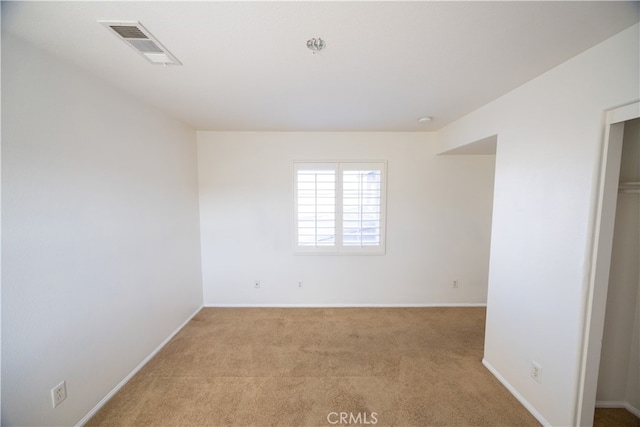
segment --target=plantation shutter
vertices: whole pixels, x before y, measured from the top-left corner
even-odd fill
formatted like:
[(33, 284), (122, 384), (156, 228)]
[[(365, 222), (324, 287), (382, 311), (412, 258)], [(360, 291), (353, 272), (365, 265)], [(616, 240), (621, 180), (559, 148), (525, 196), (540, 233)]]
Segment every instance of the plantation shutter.
[(336, 165), (330, 164), (301, 164), (296, 167), (296, 244), (302, 251), (309, 250), (316, 252), (320, 249), (329, 250), (334, 250), (336, 242)]
[(301, 253), (322, 253), (383, 254), (385, 250), (385, 184), (386, 166), (385, 162), (368, 163), (362, 162), (316, 163), (296, 162), (294, 166), (294, 202), (295, 208), (294, 243), (295, 251)]
[(342, 244), (344, 252), (367, 252), (380, 253), (384, 251), (384, 180), (384, 163), (345, 163), (341, 165), (342, 185)]

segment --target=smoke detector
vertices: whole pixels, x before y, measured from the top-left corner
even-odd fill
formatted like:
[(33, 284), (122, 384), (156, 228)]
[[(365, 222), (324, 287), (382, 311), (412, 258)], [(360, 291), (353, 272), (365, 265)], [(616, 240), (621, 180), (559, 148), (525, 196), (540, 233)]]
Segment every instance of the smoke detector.
[(150, 62), (157, 65), (182, 65), (180, 61), (167, 50), (140, 22), (130, 21), (97, 21), (107, 28), (114, 34)]

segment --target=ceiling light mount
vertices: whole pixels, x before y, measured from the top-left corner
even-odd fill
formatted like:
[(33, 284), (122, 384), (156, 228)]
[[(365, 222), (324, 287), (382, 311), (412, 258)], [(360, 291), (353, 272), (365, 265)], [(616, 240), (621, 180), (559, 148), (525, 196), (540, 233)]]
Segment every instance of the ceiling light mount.
[(320, 51), (325, 48), (326, 44), (324, 40), (320, 38), (312, 38), (307, 41), (307, 48), (311, 50), (313, 54), (314, 54)]
[(428, 116), (425, 116), (421, 117), (417, 120), (419, 124), (426, 124), (432, 121), (432, 117)]

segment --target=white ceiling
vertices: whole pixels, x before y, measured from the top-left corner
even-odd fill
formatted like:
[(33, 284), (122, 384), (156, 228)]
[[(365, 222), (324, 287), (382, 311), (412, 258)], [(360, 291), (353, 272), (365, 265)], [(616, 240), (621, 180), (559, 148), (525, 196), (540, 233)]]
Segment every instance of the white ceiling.
[[(83, 68), (149, 104), (200, 130), (267, 131), (432, 131), (446, 125), (639, 21), (640, 2), (311, 2), (175, 2), (2, 2), (2, 29)], [(165, 67), (151, 64), (107, 30), (98, 20), (139, 21), (185, 65)], [(327, 48), (314, 56), (306, 47), (306, 40), (321, 36), (326, 42)], [(427, 115), (435, 119), (428, 125), (418, 125), (417, 118)]]

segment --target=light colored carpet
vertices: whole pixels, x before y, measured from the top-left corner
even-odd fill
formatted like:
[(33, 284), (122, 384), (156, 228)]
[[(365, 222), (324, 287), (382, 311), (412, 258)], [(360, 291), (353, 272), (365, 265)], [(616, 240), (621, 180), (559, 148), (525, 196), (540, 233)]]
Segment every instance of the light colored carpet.
[(640, 427), (640, 418), (637, 417), (632, 413), (623, 408), (596, 408), (593, 427)]
[(90, 426), (106, 425), (281, 426), (320, 426), (341, 425), (340, 413), (346, 413), (351, 425), (406, 426), (538, 426), (537, 420), (482, 366), (485, 308), (337, 308), (333, 309), (225, 308), (205, 308), (177, 335), (118, 393), (88, 422)]

